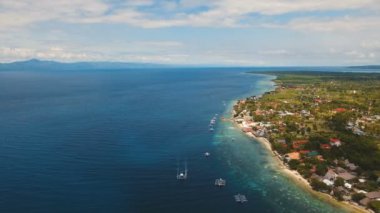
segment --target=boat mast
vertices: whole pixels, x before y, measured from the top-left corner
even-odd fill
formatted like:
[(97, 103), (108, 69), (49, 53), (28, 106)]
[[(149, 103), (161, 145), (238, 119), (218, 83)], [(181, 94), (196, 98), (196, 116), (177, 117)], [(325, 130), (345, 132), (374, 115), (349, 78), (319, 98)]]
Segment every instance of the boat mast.
[(177, 174), (176, 176), (178, 179), (179, 175), (179, 161), (177, 159)]
[(187, 179), (187, 161), (185, 161), (185, 176)]

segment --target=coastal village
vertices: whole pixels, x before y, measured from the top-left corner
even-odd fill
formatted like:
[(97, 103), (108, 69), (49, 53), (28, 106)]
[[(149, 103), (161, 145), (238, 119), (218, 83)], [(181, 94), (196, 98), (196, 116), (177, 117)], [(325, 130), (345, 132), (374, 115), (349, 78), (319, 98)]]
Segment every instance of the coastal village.
[(233, 112), (234, 120), (241, 128), (243, 132), (250, 136), (270, 144), (272, 151), (283, 163), (288, 169), (298, 172), (309, 184), (315, 190), (328, 194), (341, 201), (375, 212), (380, 212), (380, 78), (380, 74), (326, 73), (313, 74), (313, 73), (289, 72), (285, 73), (269, 73), (277, 76), (276, 82), (276, 89), (259, 97), (253, 96), (237, 102)]

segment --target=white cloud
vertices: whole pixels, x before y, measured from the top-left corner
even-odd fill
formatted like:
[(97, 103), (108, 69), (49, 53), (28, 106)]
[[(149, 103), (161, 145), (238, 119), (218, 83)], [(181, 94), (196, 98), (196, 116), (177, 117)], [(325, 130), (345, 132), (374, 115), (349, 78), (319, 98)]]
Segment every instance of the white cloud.
[(183, 47), (184, 45), (183, 43), (176, 41), (137, 41), (132, 43), (132, 45), (134, 45), (138, 47), (139, 48), (166, 48), (164, 49), (171, 48), (176, 48)]
[[(324, 32), (341, 31), (358, 31), (362, 30), (373, 29), (377, 30), (380, 29), (380, 17), (345, 17), (341, 18), (332, 18), (323, 20), (315, 18), (306, 18), (296, 19), (292, 21), (283, 27), (290, 27), (291, 29), (311, 31), (320, 31)], [(281, 27), (280, 25), (276, 27)]]
[(90, 56), (86, 53), (67, 51), (61, 48), (57, 47), (53, 47), (45, 49), (35, 50), (37, 49), (23, 48), (18, 48), (2, 47), (4, 48), (0, 48), (0, 60), (3, 61), (11, 61), (17, 59), (25, 59), (36, 58), (54, 60), (70, 61), (93, 60), (97, 57), (94, 56)]
[(380, 40), (373, 40), (369, 41), (365, 41), (361, 42), (361, 47), (367, 49), (371, 49), (380, 50)]
[[(0, 8), (4, 11), (0, 15), (0, 28), (19, 26), (25, 26), (30, 24), (52, 20), (56, 20), (64, 22), (81, 23), (122, 23), (141, 27), (152, 28), (182, 26), (207, 26), (215, 27), (219, 26), (230, 27), (241, 26), (240, 22), (244, 20), (248, 15), (255, 13), (268, 16), (273, 16), (297, 12), (327, 11), (346, 10), (359, 10), (364, 9), (368, 11), (380, 11), (379, 0), (298, 0), (268, 0), (264, 1), (260, 0), (231, 0), (209, 1), (210, 2), (184, 0), (177, 3), (165, 1), (158, 3), (151, 0), (143, 0), (127, 1), (122, 4), (113, 5), (99, 0), (80, 0), (76, 1), (66, 0), (39, 0), (37, 4), (34, 0), (24, 0), (20, 1), (6, 0), (0, 1)], [(155, 5), (160, 12), (141, 12), (138, 8), (142, 6), (151, 6)], [(209, 9), (205, 11), (186, 13), (182, 12), (181, 9), (201, 7), (202, 6)], [(308, 24), (299, 20), (293, 24), (301, 28), (309, 28)], [(323, 29), (316, 22), (312, 28)], [(341, 20), (341, 22), (349, 22), (349, 20)], [(334, 23), (342, 26), (344, 23)], [(170, 18), (164, 16), (170, 14)]]
[(264, 55), (289, 55), (292, 53), (288, 51), (283, 49), (278, 49), (276, 50), (267, 50), (259, 51), (259, 54)]
[[(364, 62), (376, 62), (380, 60), (380, 7), (379, 0), (211, 0), (207, 1), (197, 0), (166, 1), (150, 0), (128, 0), (119, 2), (106, 0), (41, 0), (37, 2), (33, 0), (0, 0), (0, 41), (0, 60), (36, 58), (71, 61), (92, 60), (133, 61), (167, 63), (200, 63), (263, 64), (271, 58), (271, 63), (287, 63), (291, 61), (304, 61), (315, 64), (334, 60), (341, 61), (348, 60)], [(210, 28), (245, 28), (240, 29), (208, 31), (194, 28), (182, 30), (182, 28), (153, 30), (144, 28), (166, 28), (183, 26)], [(112, 28), (107, 24), (116, 24)], [(198, 34), (190, 36), (193, 31)], [(157, 36), (153, 33), (162, 33)]]
[(376, 58), (376, 54), (373, 52), (365, 52), (353, 50), (352, 51), (346, 52), (346, 55), (350, 56), (357, 59), (372, 59)]
[(56, 20), (66, 21), (64, 20), (76, 17), (75, 18), (79, 19), (84, 16), (86, 17), (101, 16), (109, 9), (109, 5), (97, 0), (82, 0), (78, 1), (62, 0), (57, 0), (53, 1), (47, 0), (39, 0), (38, 2), (31, 0), (16, 1), (10, 0), (2, 0), (0, 3), (0, 8), (2, 11), (0, 14), (0, 28), (17, 27), (45, 21)]

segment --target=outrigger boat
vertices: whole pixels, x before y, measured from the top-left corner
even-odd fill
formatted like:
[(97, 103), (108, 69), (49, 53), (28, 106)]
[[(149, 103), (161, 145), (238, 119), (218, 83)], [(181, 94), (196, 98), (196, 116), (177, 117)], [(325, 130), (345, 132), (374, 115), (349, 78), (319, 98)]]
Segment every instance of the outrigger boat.
[(225, 180), (221, 178), (217, 179), (215, 181), (215, 186), (222, 187), (226, 185), (226, 180)]
[(187, 162), (185, 162), (185, 166), (184, 170), (180, 171), (179, 166), (177, 168), (177, 174), (176, 176), (177, 180), (186, 180), (188, 175), (187, 164)]
[(235, 195), (234, 194), (235, 201), (239, 203), (243, 203), (248, 202), (248, 201), (245, 195), (239, 194)]

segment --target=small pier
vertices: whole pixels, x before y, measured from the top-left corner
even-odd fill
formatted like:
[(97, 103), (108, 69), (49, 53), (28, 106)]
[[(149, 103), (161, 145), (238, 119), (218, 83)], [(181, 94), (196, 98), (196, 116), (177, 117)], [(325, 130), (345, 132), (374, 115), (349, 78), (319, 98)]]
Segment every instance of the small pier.
[(234, 198), (237, 203), (243, 203), (248, 202), (248, 201), (245, 195), (239, 194), (235, 195), (234, 194)]
[(226, 180), (225, 180), (221, 178), (217, 179), (215, 181), (215, 186), (222, 187), (224, 187), (226, 184)]

